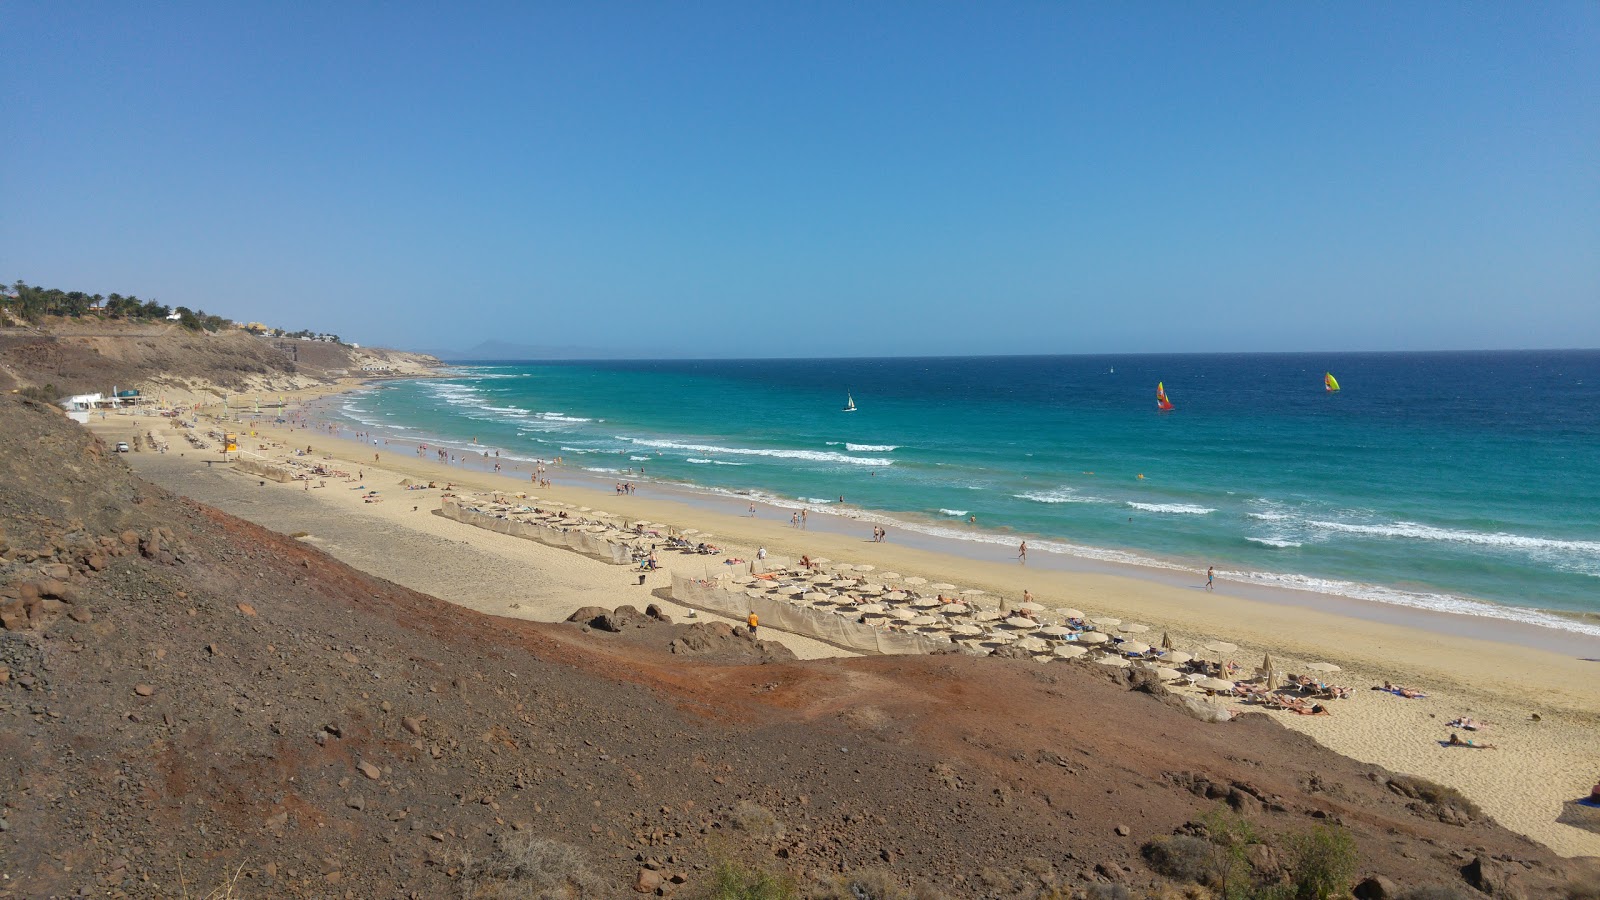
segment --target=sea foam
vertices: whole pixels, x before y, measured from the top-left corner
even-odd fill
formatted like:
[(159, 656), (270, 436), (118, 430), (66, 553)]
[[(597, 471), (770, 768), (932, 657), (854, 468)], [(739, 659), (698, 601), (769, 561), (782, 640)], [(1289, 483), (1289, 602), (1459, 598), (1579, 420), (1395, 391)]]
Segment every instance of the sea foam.
[(758, 456), (881, 467), (893, 466), (893, 461), (888, 459), (851, 456), (835, 452), (823, 451), (728, 447), (680, 442), (676, 441), (635, 438), (624, 438), (636, 445), (666, 449), (671, 449), (711, 454), (724, 454)]

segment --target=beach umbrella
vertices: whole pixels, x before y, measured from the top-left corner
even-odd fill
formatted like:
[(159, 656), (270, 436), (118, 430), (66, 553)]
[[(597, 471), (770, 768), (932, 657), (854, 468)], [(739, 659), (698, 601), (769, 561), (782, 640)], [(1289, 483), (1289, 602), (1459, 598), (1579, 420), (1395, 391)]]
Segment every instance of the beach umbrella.
[(834, 566), (835, 570), (843, 572), (846, 571), (853, 571), (856, 567), (852, 564), (846, 563), (839, 563)]
[(873, 565), (867, 564), (859, 564), (855, 566), (856, 571), (869, 572), (873, 572), (877, 568)]
[(1122, 621), (1118, 618), (1106, 617), (1099, 617), (1089, 620), (1097, 626), (1112, 627), (1120, 625)]
[(1086, 648), (1069, 643), (1058, 646), (1053, 651), (1056, 656), (1063, 659), (1070, 659), (1082, 656), (1089, 652)]
[(996, 609), (984, 609), (974, 613), (974, 620), (981, 622), (990, 622), (999, 620), (1005, 618), (1005, 614)]
[(1085, 618), (1085, 614), (1080, 610), (1073, 608), (1061, 608), (1055, 611), (1064, 618), (1082, 620)]
[(1269, 691), (1276, 690), (1281, 686), (1282, 676), (1279, 671), (1273, 669), (1268, 671), (1267, 675), (1266, 686)]
[(807, 592), (802, 595), (802, 599), (810, 602), (827, 601), (831, 599), (827, 594), (820, 592), (811, 591), (813, 592)]
[(1078, 636), (1079, 643), (1094, 644), (1099, 644), (1108, 642), (1111, 638), (1102, 632), (1088, 632)]
[(1260, 668), (1265, 672), (1271, 672), (1275, 671), (1275, 662), (1270, 652), (1264, 654), (1263, 661)]
[(1119, 668), (1125, 668), (1130, 665), (1129, 661), (1121, 657), (1113, 656), (1106, 656), (1095, 661), (1099, 664)]
[(1157, 676), (1164, 681), (1172, 681), (1182, 677), (1182, 673), (1171, 667), (1162, 666), (1155, 669)]
[(1234, 686), (1233, 683), (1217, 678), (1205, 678), (1196, 682), (1196, 686), (1210, 691), (1232, 691)]
[(952, 584), (943, 582), (938, 582), (929, 585), (930, 589), (939, 590), (956, 590), (956, 586)]
[(1182, 651), (1171, 651), (1164, 656), (1164, 660), (1172, 663), (1181, 664), (1191, 661), (1194, 657), (1189, 653)]
[(939, 613), (946, 615), (957, 615), (969, 612), (969, 607), (963, 604), (957, 604), (951, 603), (939, 607)]
[(903, 577), (898, 572), (884, 572), (877, 575), (878, 578), (885, 580), (897, 580)]
[(738, 584), (749, 584), (755, 580), (753, 576), (746, 574), (741, 574), (732, 578), (733, 583)]
[(919, 608), (929, 608), (938, 607), (944, 605), (941, 600), (935, 597), (917, 597), (912, 601), (912, 605)]
[(891, 591), (885, 595), (885, 599), (891, 602), (902, 602), (908, 599), (908, 595), (901, 591)]
[(1005, 619), (1004, 624), (1010, 627), (1018, 629), (1031, 629), (1036, 628), (1038, 623), (1033, 620), (1023, 617), (1018, 616)]
[(1003, 644), (1008, 644), (1018, 639), (1019, 636), (1015, 633), (1002, 631), (993, 631), (985, 634), (985, 640), (989, 642)]
[(1307, 664), (1304, 668), (1313, 671), (1328, 673), (1332, 673), (1342, 671), (1338, 665), (1330, 663), (1319, 662)]
[(1146, 633), (1150, 631), (1149, 627), (1141, 624), (1133, 623), (1126, 623), (1121, 626), (1121, 630), (1126, 633)]
[(1058, 625), (1049, 625), (1038, 630), (1038, 633), (1044, 635), (1052, 637), (1061, 637), (1072, 633), (1070, 629), (1064, 626)]
[(960, 594), (964, 596), (978, 596), (986, 594), (986, 591), (979, 589), (967, 589), (960, 591)]
[(1223, 641), (1214, 641), (1204, 645), (1202, 649), (1220, 653), (1232, 653), (1238, 649), (1236, 644)]
[(937, 624), (941, 621), (938, 617), (930, 615), (920, 615), (908, 620), (908, 624), (915, 626), (925, 626)]
[(911, 576), (903, 579), (906, 584), (911, 585), (916, 585), (918, 586), (927, 584), (927, 580), (917, 576)]
[(864, 614), (873, 615), (881, 615), (885, 613), (885, 609), (882, 604), (872, 603), (863, 605), (858, 607), (857, 611)]
[(966, 635), (978, 635), (983, 633), (983, 629), (976, 625), (963, 623), (952, 626), (951, 630), (957, 634)]
[(828, 564), (832, 562), (829, 558), (815, 557), (811, 560), (813, 564), (820, 565)]
[(1119, 646), (1120, 652), (1134, 654), (1143, 654), (1149, 650), (1150, 646), (1141, 642), (1133, 641), (1126, 641)]
[(1017, 605), (1016, 609), (1034, 612), (1043, 612), (1046, 608), (1042, 605), (1032, 601), (1028, 601)]
[(1167, 632), (1163, 632), (1160, 646), (1165, 650), (1172, 650), (1174, 647), (1172, 640)]
[(1015, 642), (1014, 646), (1030, 652), (1035, 652), (1044, 651), (1049, 649), (1049, 644), (1041, 638), (1029, 636), (1021, 639)]

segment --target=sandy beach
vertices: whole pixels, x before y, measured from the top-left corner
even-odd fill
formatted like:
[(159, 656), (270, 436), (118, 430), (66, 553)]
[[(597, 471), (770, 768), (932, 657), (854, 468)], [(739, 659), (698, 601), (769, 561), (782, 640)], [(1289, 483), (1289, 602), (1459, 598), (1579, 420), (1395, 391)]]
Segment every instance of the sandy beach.
[[(497, 475), (419, 457), (412, 446), (363, 443), (310, 428), (231, 426), (241, 433), (241, 450), (270, 459), (311, 445), (314, 457), (363, 476), (355, 481), (328, 478), (325, 487), (264, 482), (207, 463), (220, 455), (190, 448), (166, 420), (144, 416), (136, 429), (169, 435), (170, 452), (129, 454), (135, 469), (159, 484), (316, 545), (354, 566), (464, 606), (504, 616), (558, 622), (579, 606), (660, 602), (673, 572), (698, 578), (716, 575), (725, 557), (751, 558), (759, 545), (776, 557), (821, 556), (956, 584), (1019, 601), (1025, 588), (1048, 608), (1070, 606), (1149, 625), (1156, 640), (1166, 630), (1181, 650), (1219, 639), (1236, 643), (1245, 674), (1270, 650), (1293, 673), (1306, 663), (1327, 660), (1343, 668), (1329, 680), (1354, 688), (1352, 699), (1332, 703), (1332, 716), (1270, 715), (1347, 756), (1435, 780), (1465, 792), (1503, 824), (1566, 855), (1600, 855), (1600, 835), (1555, 822), (1563, 803), (1587, 794), (1600, 775), (1593, 736), (1600, 721), (1600, 662), (1543, 648), (1426, 628), (1426, 623), (1374, 621), (1294, 602), (1279, 602), (1220, 583), (1214, 592), (1130, 573), (1074, 572), (1021, 564), (1002, 551), (986, 562), (870, 538), (869, 525), (812, 512), (808, 530), (791, 527), (788, 510), (761, 509), (752, 517), (681, 501), (646, 483), (631, 495), (598, 490), (552, 465), (549, 488), (533, 488), (525, 468)], [(637, 572), (565, 551), (433, 516), (441, 491), (405, 491), (398, 484), (406, 478), (482, 491), (517, 492), (711, 534), (725, 552), (714, 557), (662, 553), (664, 568), (637, 586)], [(1466, 715), (1490, 725), (1472, 736), (1499, 748), (1481, 751), (1442, 747), (1450, 720)], [(845, 652), (807, 637), (784, 635), (784, 641), (806, 658)], [(92, 425), (107, 440), (127, 439), (137, 431), (130, 418), (115, 417)], [(1423, 690), (1429, 697), (1412, 700), (1368, 689), (1387, 680)], [(290, 396), (291, 403), (349, 388), (343, 385)], [(382, 502), (365, 502), (357, 484), (378, 492)], [(689, 611), (671, 603), (674, 616)]]

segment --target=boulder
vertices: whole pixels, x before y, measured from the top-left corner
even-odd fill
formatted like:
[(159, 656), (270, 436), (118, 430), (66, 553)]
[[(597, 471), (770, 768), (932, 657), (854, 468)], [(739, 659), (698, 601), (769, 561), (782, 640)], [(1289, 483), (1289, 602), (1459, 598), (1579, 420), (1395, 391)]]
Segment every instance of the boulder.
[(1352, 893), (1355, 900), (1396, 900), (1400, 896), (1397, 886), (1387, 877), (1380, 875), (1375, 875), (1367, 877), (1353, 888)]
[(602, 607), (594, 606), (586, 606), (577, 610), (566, 619), (567, 622), (587, 625), (593, 623), (602, 616), (608, 615), (609, 611)]
[(1492, 897), (1508, 900), (1522, 900), (1523, 894), (1512, 882), (1512, 875), (1500, 862), (1480, 856), (1475, 856), (1471, 861), (1461, 868), (1461, 874), (1468, 884), (1475, 889)]

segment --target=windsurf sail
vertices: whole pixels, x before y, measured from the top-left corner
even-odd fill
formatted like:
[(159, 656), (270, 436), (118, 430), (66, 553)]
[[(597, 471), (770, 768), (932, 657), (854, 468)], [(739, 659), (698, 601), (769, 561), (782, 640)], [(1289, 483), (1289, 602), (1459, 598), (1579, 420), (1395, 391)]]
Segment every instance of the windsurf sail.
[(1340, 391), (1340, 385), (1331, 372), (1325, 372), (1325, 379), (1324, 377), (1325, 389), (1328, 392), (1336, 392)]
[(853, 400), (853, 397), (847, 390), (847, 402), (842, 411), (852, 412), (857, 410)]
[(1170, 402), (1164, 390), (1164, 382), (1158, 382), (1156, 396), (1158, 409), (1165, 411), (1172, 410), (1173, 406)]

